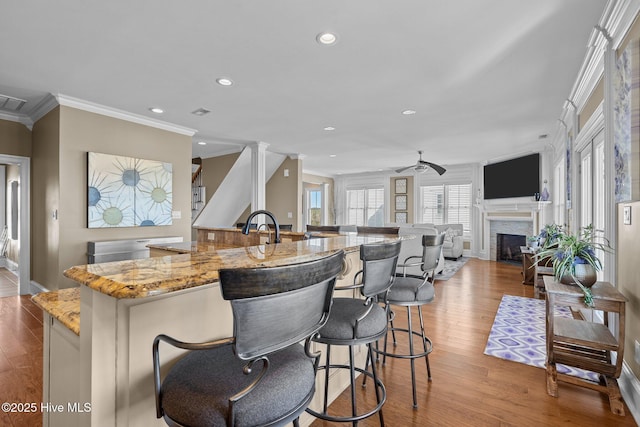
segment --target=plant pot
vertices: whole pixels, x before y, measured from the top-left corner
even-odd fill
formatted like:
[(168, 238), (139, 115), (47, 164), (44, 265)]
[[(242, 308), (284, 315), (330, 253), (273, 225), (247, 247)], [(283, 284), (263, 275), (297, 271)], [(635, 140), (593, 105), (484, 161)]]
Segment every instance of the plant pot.
[(574, 277), (584, 286), (588, 288), (592, 286), (596, 283), (597, 279), (597, 273), (594, 267), (589, 264), (576, 264), (575, 267), (575, 273), (573, 277), (569, 274), (562, 276), (560, 282), (566, 284), (576, 284)]

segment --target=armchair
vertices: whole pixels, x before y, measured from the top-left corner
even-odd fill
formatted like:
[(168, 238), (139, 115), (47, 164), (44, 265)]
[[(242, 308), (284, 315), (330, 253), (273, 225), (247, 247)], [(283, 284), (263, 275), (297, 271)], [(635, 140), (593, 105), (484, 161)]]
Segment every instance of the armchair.
[(463, 255), (463, 224), (444, 224), (442, 225), (435, 225), (436, 229), (441, 233), (445, 233), (445, 237), (442, 251), (445, 258), (454, 258), (456, 259)]

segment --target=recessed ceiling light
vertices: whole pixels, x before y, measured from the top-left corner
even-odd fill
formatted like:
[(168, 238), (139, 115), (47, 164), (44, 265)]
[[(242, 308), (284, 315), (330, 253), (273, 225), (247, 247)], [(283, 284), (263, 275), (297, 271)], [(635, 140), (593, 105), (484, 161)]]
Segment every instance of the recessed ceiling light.
[(323, 128), (325, 131), (332, 131), (336, 129), (336, 128), (331, 126), (328, 126)]
[(336, 154), (330, 154), (329, 157), (331, 158), (335, 158), (336, 156)]
[(416, 112), (415, 110), (407, 109), (405, 110), (403, 110), (402, 113), (404, 115), (412, 115), (416, 114)]
[(337, 36), (335, 34), (328, 32), (319, 33), (316, 37), (317, 42), (324, 45), (331, 45), (335, 44), (337, 40)]
[(150, 111), (157, 114), (162, 114), (164, 112), (163, 109), (156, 107), (153, 107), (149, 108)]
[(227, 78), (222, 77), (215, 80), (220, 85), (225, 86), (229, 86), (233, 85), (233, 81), (232, 80)]
[(206, 145), (207, 143), (203, 141), (198, 142), (199, 145)]

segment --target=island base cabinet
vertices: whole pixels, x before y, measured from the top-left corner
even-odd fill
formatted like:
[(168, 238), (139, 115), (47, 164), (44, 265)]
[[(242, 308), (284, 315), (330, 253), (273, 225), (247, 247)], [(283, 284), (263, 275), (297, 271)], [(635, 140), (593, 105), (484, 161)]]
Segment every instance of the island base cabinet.
[(82, 413), (90, 411), (90, 402), (81, 402), (79, 385), (80, 348), (79, 337), (46, 312), (44, 316), (43, 343), (43, 398), (39, 408), (42, 412), (44, 427), (65, 427), (82, 426)]
[[(233, 336), (233, 319), (230, 303), (222, 298), (218, 284), (213, 283), (179, 291), (143, 298), (117, 299), (84, 286), (80, 287), (80, 336), (76, 335), (45, 313), (43, 401), (65, 406), (63, 412), (43, 413), (44, 427), (73, 426), (127, 426), (136, 427), (165, 426), (164, 420), (156, 418), (153, 375), (152, 346), (154, 338), (161, 333), (186, 342), (199, 342)], [(355, 274), (360, 268), (359, 253), (347, 253), (344, 270), (338, 280), (337, 286), (351, 285)], [(329, 394), (331, 400), (338, 396), (349, 383), (348, 372), (331, 372)], [(181, 357), (183, 351), (161, 343), (160, 352), (163, 375), (175, 361)], [(332, 351), (332, 363), (348, 363), (348, 348), (335, 347)], [(317, 379), (317, 393), (312, 404), (317, 408), (322, 397), (317, 395), (323, 390), (324, 372), (319, 372)], [(363, 346), (355, 349), (359, 366), (364, 366), (366, 353)], [(301, 425), (310, 425), (315, 419), (305, 413), (301, 418)], [(357, 291), (340, 291), (337, 295), (359, 297)], [(323, 351), (323, 345), (315, 344), (317, 350)]]

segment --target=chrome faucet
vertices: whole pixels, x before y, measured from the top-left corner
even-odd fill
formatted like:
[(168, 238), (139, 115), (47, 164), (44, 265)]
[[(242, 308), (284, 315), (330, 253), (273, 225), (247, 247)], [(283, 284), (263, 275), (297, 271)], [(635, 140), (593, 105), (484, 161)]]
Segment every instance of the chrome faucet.
[(272, 221), (274, 225), (275, 230), (275, 234), (274, 243), (281, 243), (280, 234), (279, 224), (277, 220), (274, 215), (270, 212), (265, 210), (258, 210), (251, 213), (248, 217), (242, 229), (242, 234), (248, 235), (250, 227), (251, 221), (254, 217), (258, 215), (263, 214), (269, 217)]

